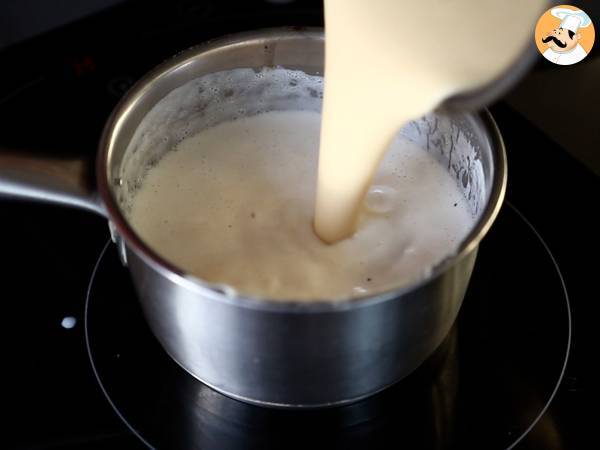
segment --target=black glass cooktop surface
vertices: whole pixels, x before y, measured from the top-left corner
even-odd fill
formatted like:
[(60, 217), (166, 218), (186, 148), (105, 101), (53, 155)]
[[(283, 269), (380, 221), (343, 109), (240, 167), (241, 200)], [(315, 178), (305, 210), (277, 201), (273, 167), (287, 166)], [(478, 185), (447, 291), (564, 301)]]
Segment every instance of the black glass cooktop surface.
[[(595, 367), (598, 264), (593, 262), (599, 254), (597, 204), (600, 193), (598, 178), (501, 101), (490, 108), (508, 148), (508, 199), (513, 206), (506, 205), (481, 248), (475, 273), (456, 326), (434, 357), (404, 381), (371, 399), (341, 409), (304, 413), (262, 409), (229, 399), (199, 384), (166, 356), (144, 324), (124, 268), (120, 266), (111, 244), (99, 258), (109, 236), (105, 219), (79, 211), (0, 198), (0, 295), (4, 309), (3, 369), (5, 421), (1, 447), (25, 449), (65, 449), (144, 448), (144, 442), (164, 448), (311, 447), (358, 448), (497, 448), (574, 450), (584, 448), (594, 436), (595, 406), (590, 397), (600, 375)], [(134, 0), (3, 51), (0, 90), (0, 148), (24, 149), (55, 156), (88, 155), (91, 162), (104, 123), (117, 101), (135, 80), (166, 58), (184, 48), (227, 33), (279, 25), (322, 25), (321, 0), (269, 1)], [(560, 378), (567, 353), (569, 338), (569, 303), (571, 312), (571, 345), (564, 376)], [(565, 86), (569, 84), (569, 70), (563, 70)]]
[[(115, 412), (142, 441), (153, 447), (213, 449), (229, 448), (312, 448), (323, 444), (333, 448), (370, 448), (455, 449), (472, 448), (505, 449), (516, 445), (541, 419), (562, 378), (570, 346), (571, 320), (568, 297), (559, 268), (545, 243), (534, 228), (511, 206), (506, 206), (480, 252), (470, 287), (457, 323), (438, 351), (416, 372), (380, 394), (349, 406), (311, 411), (289, 411), (257, 407), (234, 400), (207, 387), (179, 367), (162, 349), (145, 323), (126, 269), (121, 267), (115, 247), (109, 243), (102, 251), (90, 282), (85, 311), (85, 331), (90, 359), (99, 384)], [(547, 447), (549, 437), (539, 433), (534, 437), (542, 449)]]

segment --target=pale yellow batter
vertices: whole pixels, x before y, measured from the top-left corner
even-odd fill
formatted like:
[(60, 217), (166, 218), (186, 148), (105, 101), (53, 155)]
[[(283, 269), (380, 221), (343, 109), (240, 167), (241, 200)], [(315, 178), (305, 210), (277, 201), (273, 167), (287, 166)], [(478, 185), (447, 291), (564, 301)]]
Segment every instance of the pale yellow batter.
[(534, 26), (547, 1), (536, 0), (325, 0), (326, 40), (325, 85), (315, 228), (324, 241), (334, 242), (352, 235), (363, 199), (382, 156), (398, 129), (410, 120), (418, 118), (433, 110), (441, 101), (453, 94), (483, 86), (507, 71), (532, 41)]

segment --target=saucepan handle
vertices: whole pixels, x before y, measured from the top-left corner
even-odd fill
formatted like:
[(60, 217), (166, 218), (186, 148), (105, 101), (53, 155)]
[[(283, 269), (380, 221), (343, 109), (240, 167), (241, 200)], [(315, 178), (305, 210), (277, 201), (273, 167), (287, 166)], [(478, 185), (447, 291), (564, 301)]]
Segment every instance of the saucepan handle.
[(54, 203), (89, 210), (101, 215), (106, 216), (104, 208), (96, 192), (92, 165), (86, 158), (64, 158), (41, 156), (19, 150), (0, 148), (0, 196)]

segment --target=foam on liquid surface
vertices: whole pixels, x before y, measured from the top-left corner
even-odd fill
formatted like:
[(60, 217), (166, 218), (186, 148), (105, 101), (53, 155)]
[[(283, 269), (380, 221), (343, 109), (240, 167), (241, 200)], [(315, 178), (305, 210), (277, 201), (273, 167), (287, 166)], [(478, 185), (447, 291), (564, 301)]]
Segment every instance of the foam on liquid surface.
[(169, 261), (206, 281), (227, 284), (243, 294), (264, 298), (296, 300), (328, 299), (332, 300), (364, 295), (407, 283), (427, 274), (431, 267), (453, 252), (473, 225), (473, 218), (463, 195), (448, 172), (424, 150), (404, 138), (397, 138), (383, 160), (361, 210), (357, 231), (352, 238), (330, 245), (324, 244), (313, 231), (320, 124), (320, 113), (312, 111), (275, 111), (222, 123), (186, 138), (149, 170), (132, 204), (130, 220), (140, 236)]

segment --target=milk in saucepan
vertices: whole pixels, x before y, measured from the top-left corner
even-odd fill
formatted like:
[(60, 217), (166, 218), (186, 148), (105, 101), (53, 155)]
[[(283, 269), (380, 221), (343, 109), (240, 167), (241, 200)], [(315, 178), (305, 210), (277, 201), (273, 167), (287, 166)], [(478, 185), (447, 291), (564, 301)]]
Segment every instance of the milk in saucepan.
[(427, 152), (406, 138), (398, 137), (385, 156), (361, 211), (357, 232), (350, 238), (331, 245), (323, 243), (313, 231), (313, 223), (321, 115), (313, 111), (275, 111), (219, 124), (184, 140), (149, 171), (133, 203), (130, 222), (143, 239), (168, 260), (204, 280), (230, 285), (243, 294), (276, 299), (341, 299), (403, 284), (421, 276), (424, 271), (452, 252), (471, 227), (473, 218), (468, 205), (454, 178)]

